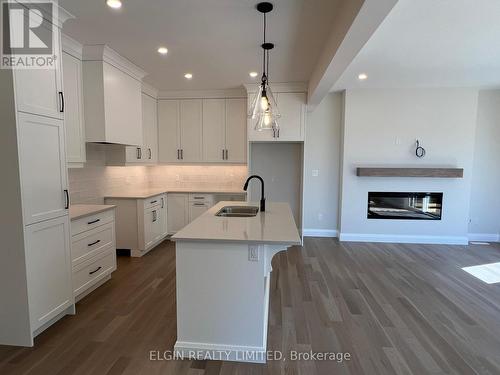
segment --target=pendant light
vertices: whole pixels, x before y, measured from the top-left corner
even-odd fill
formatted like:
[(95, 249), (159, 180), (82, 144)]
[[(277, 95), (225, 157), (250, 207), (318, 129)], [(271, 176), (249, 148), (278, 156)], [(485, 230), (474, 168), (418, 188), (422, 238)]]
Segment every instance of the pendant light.
[(273, 5), (268, 2), (260, 2), (256, 7), (259, 12), (263, 14), (264, 26), (263, 31), (263, 43), (261, 46), (263, 50), (263, 71), (260, 85), (251, 103), (250, 109), (248, 116), (256, 121), (255, 130), (259, 131), (268, 130), (278, 130), (279, 126), (278, 127), (277, 119), (281, 116), (277, 107), (275, 99), (269, 84), (269, 53), (274, 47), (273, 43), (266, 42), (266, 30), (267, 26), (266, 21), (266, 14), (273, 10)]

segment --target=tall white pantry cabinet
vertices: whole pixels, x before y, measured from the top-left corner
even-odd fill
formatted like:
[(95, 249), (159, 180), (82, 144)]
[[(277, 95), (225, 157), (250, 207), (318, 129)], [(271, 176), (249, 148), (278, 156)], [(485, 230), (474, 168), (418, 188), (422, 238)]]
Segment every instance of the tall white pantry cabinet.
[(74, 313), (74, 300), (72, 289), (70, 249), (69, 199), (65, 147), (64, 106), (64, 93), (62, 87), (60, 29), (64, 21), (72, 16), (59, 7), (59, 19), (55, 21), (57, 31), (53, 38), (57, 64), (57, 69), (19, 70), (0, 69), (0, 124), (0, 146), (2, 181), (0, 220), (1, 256), (0, 274), (0, 344), (32, 346), (34, 337), (64, 315)]

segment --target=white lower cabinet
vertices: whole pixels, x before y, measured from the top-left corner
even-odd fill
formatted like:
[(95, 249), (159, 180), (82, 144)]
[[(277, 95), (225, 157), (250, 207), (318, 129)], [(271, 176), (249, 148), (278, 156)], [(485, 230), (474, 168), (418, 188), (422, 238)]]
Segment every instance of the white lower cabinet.
[(110, 278), (112, 272), (116, 270), (116, 250), (115, 231), (114, 208), (106, 211), (88, 215), (74, 220), (71, 223), (72, 242), (71, 247), (71, 257), (73, 281), (73, 293), (75, 300), (81, 299)]
[(174, 234), (188, 224), (189, 222), (188, 194), (171, 194), (169, 193), (167, 197), (168, 205), (168, 234)]
[(147, 198), (114, 198), (110, 197), (105, 199), (105, 204), (116, 205), (116, 245), (118, 249), (125, 249), (130, 250), (131, 256), (136, 257), (142, 256), (160, 243), (167, 235), (167, 201), (165, 193)]
[(25, 234), (29, 306), (31, 327), (34, 332), (74, 304), (72, 289), (71, 261), (69, 237), (70, 230), (68, 215), (38, 223), (26, 227)]

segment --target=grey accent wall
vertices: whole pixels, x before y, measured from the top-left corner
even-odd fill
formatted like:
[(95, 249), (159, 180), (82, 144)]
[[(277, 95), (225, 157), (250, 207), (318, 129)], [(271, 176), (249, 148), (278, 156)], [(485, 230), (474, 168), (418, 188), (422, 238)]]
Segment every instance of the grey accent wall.
[(496, 235), (497, 240), (500, 233), (500, 90), (486, 90), (479, 93), (476, 135), (474, 152), (473, 173), (470, 204), (470, 214), (469, 231), (472, 239), (494, 239)]
[[(331, 234), (338, 229), (339, 206), (341, 139), (341, 128), (343, 105), (342, 93), (331, 93), (317, 106), (313, 112), (308, 113), (306, 129), (304, 180), (304, 232)], [(313, 177), (313, 171), (318, 171), (318, 175)]]

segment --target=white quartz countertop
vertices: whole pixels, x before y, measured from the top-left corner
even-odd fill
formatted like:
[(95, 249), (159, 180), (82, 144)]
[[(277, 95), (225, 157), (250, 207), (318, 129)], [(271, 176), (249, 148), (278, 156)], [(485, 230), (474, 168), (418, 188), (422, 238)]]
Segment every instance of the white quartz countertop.
[(152, 188), (148, 189), (141, 189), (118, 191), (106, 194), (104, 197), (106, 198), (125, 199), (144, 199), (149, 198), (156, 195), (167, 193), (202, 193), (225, 194), (246, 194), (245, 190), (211, 189), (202, 189), (180, 188)]
[(100, 205), (80, 204), (75, 205), (70, 205), (69, 212), (70, 220), (72, 220), (102, 212), (115, 208), (117, 206), (111, 205)]
[(246, 203), (248, 202), (222, 201), (217, 204), (196, 219), (170, 238), (175, 241), (203, 241), (226, 242), (243, 242), (261, 244), (270, 244), (301, 245), (301, 240), (293, 216), (292, 212), (288, 203), (266, 202), (266, 212), (260, 212), (254, 217), (219, 217), (214, 215), (224, 206), (259, 206), (259, 204), (254, 202)]

